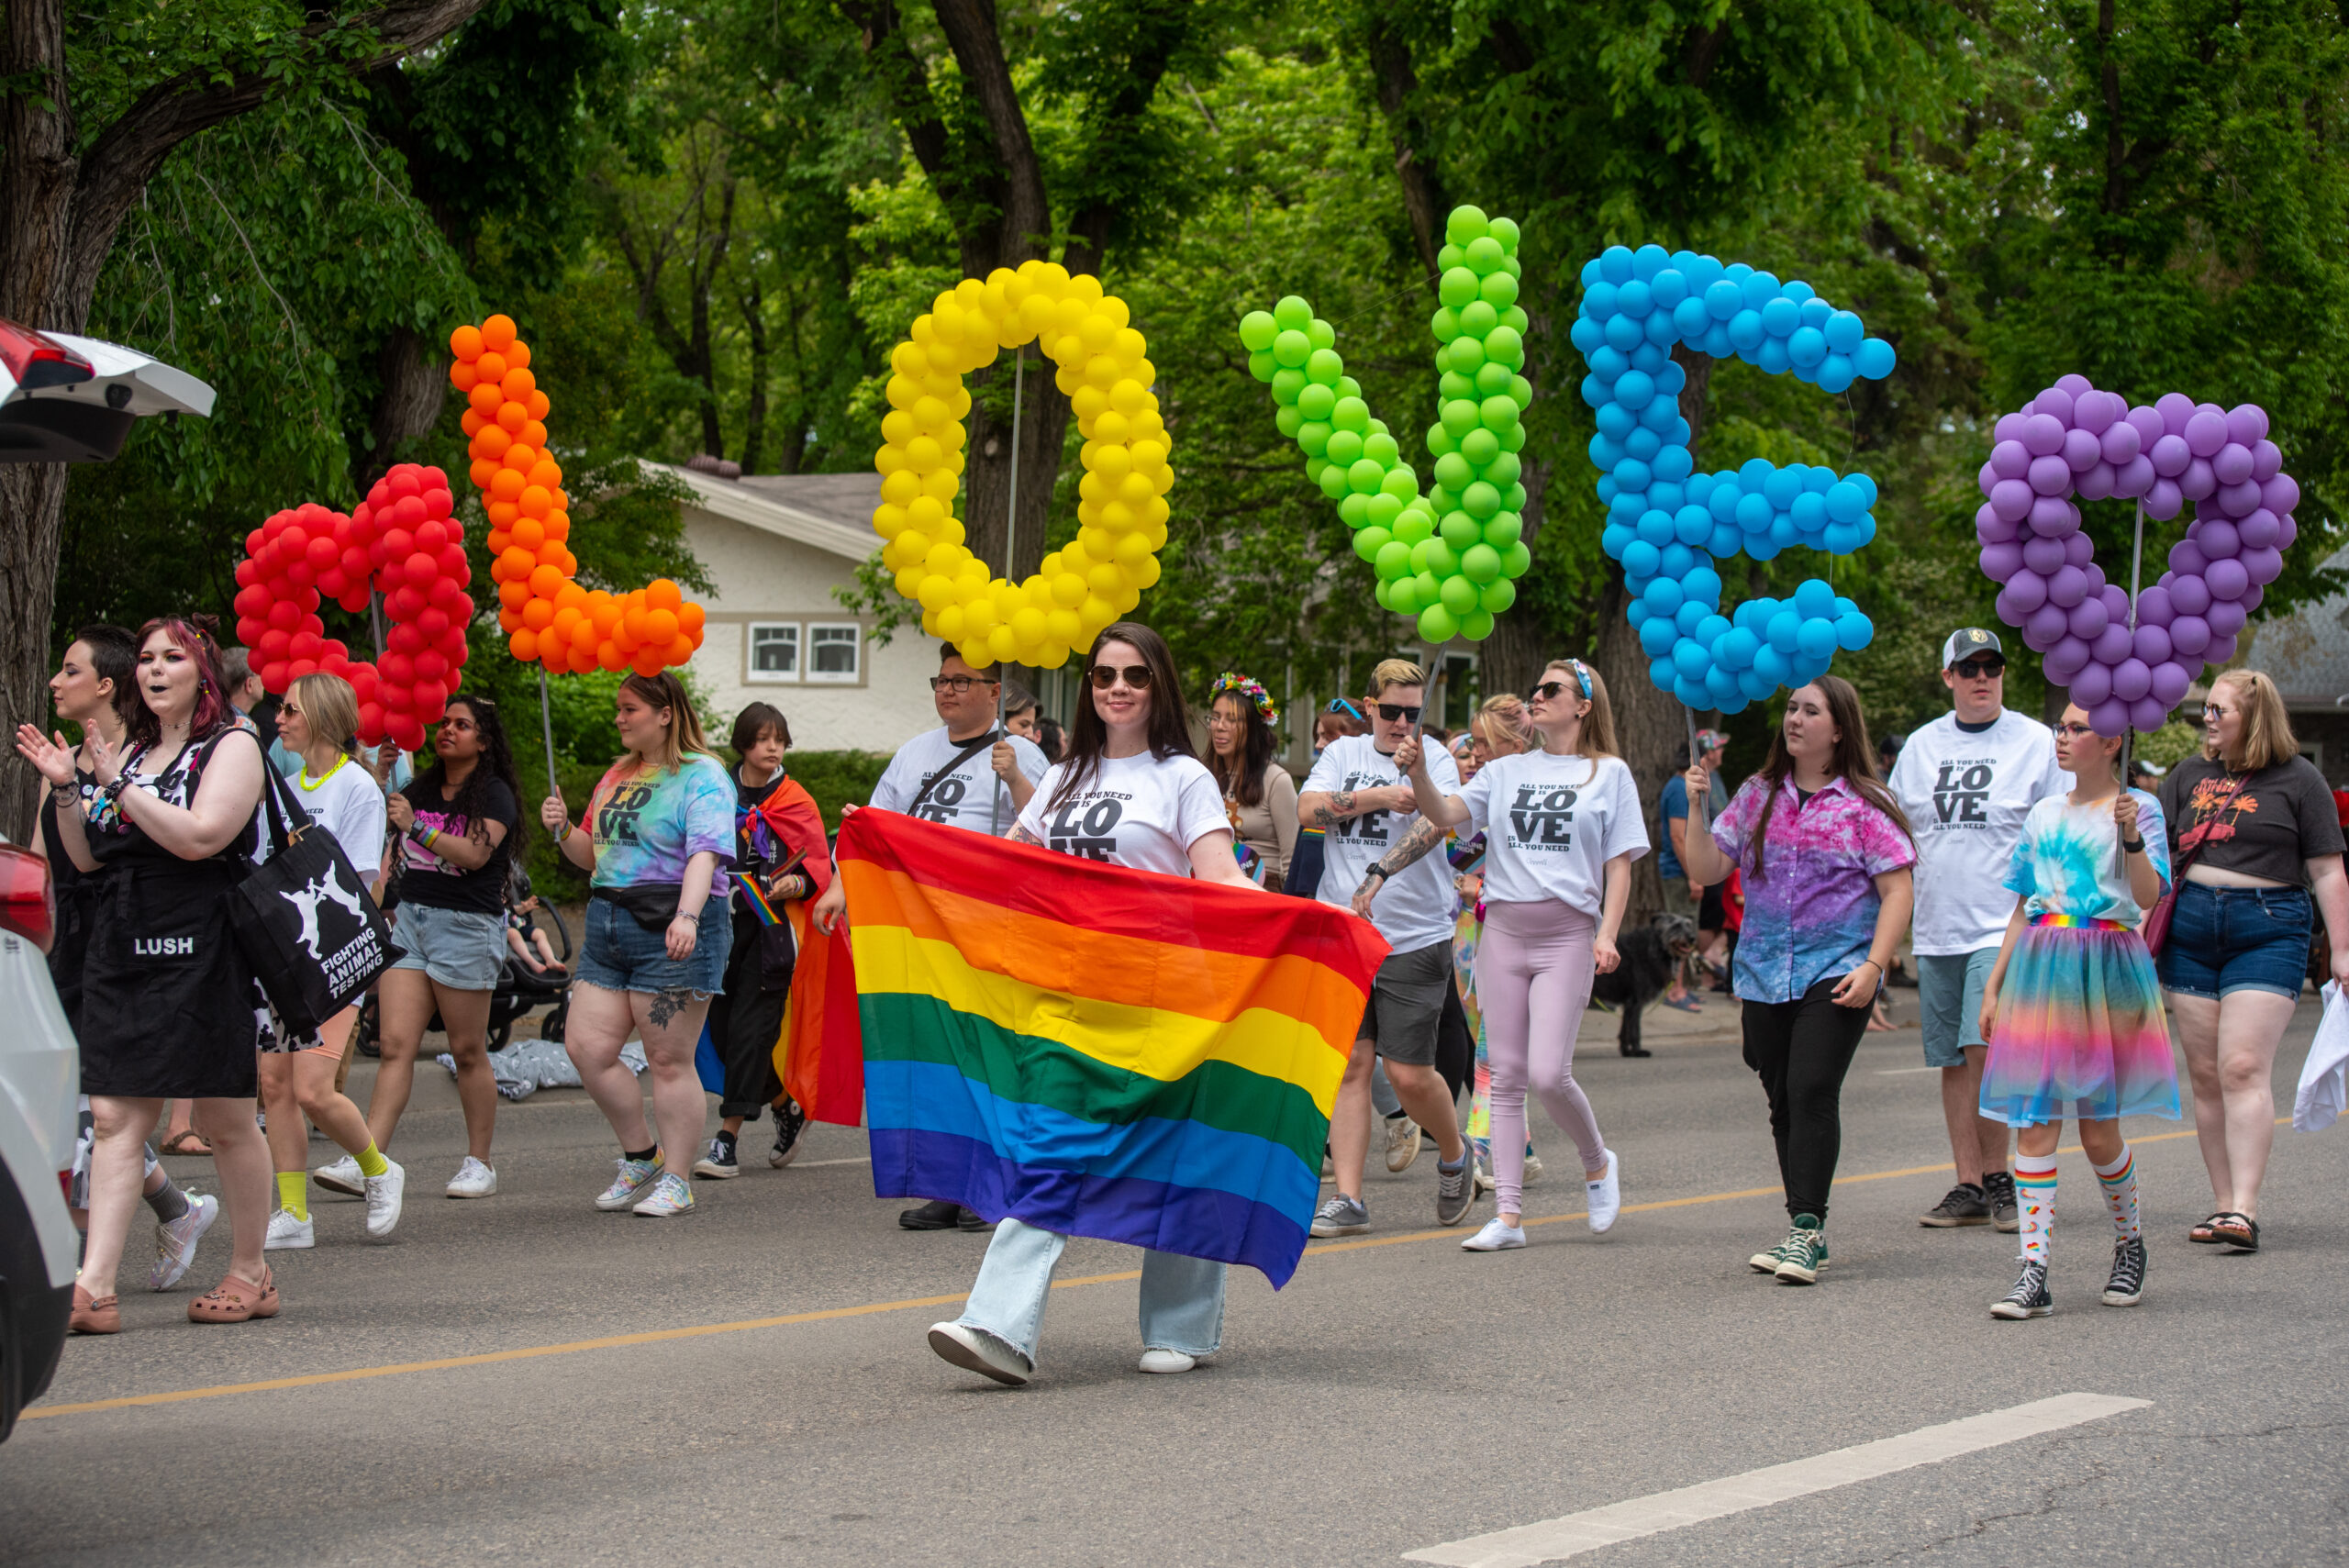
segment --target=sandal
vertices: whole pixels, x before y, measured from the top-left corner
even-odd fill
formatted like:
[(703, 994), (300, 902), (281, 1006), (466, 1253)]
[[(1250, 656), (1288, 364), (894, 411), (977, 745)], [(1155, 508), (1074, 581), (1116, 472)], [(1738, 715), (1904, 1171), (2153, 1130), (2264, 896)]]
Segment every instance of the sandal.
[(214, 1153), (209, 1144), (192, 1129), (185, 1129), (165, 1140), (160, 1147), (160, 1153), (184, 1157), (209, 1157)]
[(271, 1271), (265, 1265), (262, 1280), (257, 1284), (229, 1273), (217, 1288), (189, 1303), (188, 1315), (193, 1322), (231, 1323), (277, 1316), (281, 1305)]
[(1664, 1006), (1686, 1012), (1696, 1013), (1701, 1011), (1701, 1003), (1693, 995), (1686, 995), (1677, 999), (1667, 996), (1661, 998)]
[(2204, 1220), (2197, 1223), (2189, 1229), (2188, 1238), (2191, 1242), (2201, 1244), (2217, 1244), (2221, 1239), (2214, 1228), (2216, 1222), (2224, 1217), (2223, 1211), (2213, 1213)]
[(2259, 1228), (2256, 1221), (2238, 1212), (2229, 1212), (2213, 1216), (2210, 1223), (2215, 1240), (2224, 1245), (2230, 1252), (2242, 1253), (2257, 1252), (2259, 1246)]
[(117, 1296), (94, 1297), (78, 1283), (73, 1285), (69, 1328), (71, 1333), (101, 1335), (120, 1333), (121, 1329)]

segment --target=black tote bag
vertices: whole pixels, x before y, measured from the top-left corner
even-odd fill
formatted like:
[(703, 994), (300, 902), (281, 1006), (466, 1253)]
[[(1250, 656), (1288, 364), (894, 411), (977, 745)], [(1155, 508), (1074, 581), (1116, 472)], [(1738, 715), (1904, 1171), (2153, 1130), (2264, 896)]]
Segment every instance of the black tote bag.
[(306, 1033), (350, 1005), (405, 951), (392, 941), (390, 925), (367, 893), (367, 884), (330, 834), (316, 826), (276, 769), (264, 763), (272, 853), (231, 895), (229, 907), (233, 934), (269, 1000), (289, 1030)]

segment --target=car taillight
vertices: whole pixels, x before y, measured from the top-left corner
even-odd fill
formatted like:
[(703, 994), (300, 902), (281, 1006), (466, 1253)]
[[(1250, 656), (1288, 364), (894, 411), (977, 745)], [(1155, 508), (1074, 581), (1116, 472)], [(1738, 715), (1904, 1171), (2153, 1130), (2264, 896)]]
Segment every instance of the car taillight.
[(46, 953), (50, 949), (54, 936), (54, 895), (50, 865), (43, 858), (25, 849), (0, 845), (0, 928), (33, 942)]
[(0, 318), (0, 360), (19, 386), (28, 389), (88, 382), (95, 377), (95, 368), (85, 358), (34, 329)]

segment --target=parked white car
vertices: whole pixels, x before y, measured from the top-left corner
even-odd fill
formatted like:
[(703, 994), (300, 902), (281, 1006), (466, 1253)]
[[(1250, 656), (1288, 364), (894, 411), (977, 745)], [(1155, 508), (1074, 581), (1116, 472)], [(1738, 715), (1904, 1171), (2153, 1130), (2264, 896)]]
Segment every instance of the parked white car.
[(208, 417), (215, 403), (215, 391), (206, 384), (137, 350), (74, 335), (39, 331), (0, 319), (0, 462), (81, 463), (108, 461), (119, 452), (139, 416), (188, 414)]
[(81, 1243), (65, 1202), (78, 1129), (79, 1068), (77, 1045), (62, 1014), (44, 957), (54, 930), (54, 896), (49, 864), (35, 853), (0, 841), (0, 1439), (6, 1438), (21, 1408), (46, 1392), (64, 1342)]

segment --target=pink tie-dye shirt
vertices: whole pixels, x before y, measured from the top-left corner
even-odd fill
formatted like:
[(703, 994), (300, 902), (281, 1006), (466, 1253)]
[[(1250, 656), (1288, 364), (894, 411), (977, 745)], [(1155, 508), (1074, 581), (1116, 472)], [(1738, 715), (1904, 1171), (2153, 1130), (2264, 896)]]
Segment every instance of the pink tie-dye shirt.
[(1873, 880), (1877, 874), (1914, 864), (1914, 844), (1897, 823), (1838, 778), (1802, 803), (1790, 779), (1783, 783), (1770, 820), (1762, 873), (1754, 871), (1752, 837), (1765, 798), (1766, 784), (1759, 774), (1742, 786), (1711, 830), (1716, 844), (1742, 872), (1747, 908), (1735, 955), (1733, 991), (1742, 1000), (1777, 1004), (1798, 998), (1821, 978), (1844, 974), (1867, 957), (1881, 902)]

